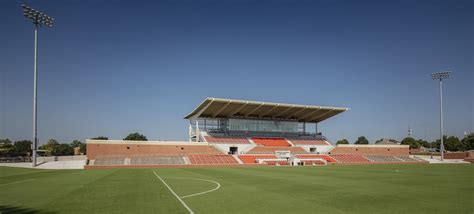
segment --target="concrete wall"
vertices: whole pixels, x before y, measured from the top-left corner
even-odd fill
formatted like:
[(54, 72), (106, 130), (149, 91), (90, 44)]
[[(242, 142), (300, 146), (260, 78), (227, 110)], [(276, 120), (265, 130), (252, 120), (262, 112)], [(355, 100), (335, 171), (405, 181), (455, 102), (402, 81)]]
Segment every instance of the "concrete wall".
[(334, 146), (326, 145), (297, 145), (298, 147), (302, 147), (305, 151), (310, 152), (310, 148), (316, 148), (316, 152), (319, 153), (326, 153), (330, 151), (333, 147)]
[(43, 156), (37, 157), (37, 161), (40, 162), (44, 162), (61, 161), (72, 161), (81, 160), (85, 160), (87, 159), (86, 155), (78, 155), (74, 156)]
[(291, 154), (303, 154), (307, 153), (303, 148), (299, 147), (270, 147), (258, 146), (256, 147), (255, 147), (248, 152), (250, 154), (273, 154), (277, 151), (290, 151)]
[(330, 151), (330, 154), (336, 155), (339, 154), (350, 154), (371, 155), (379, 155), (402, 156), (408, 156), (409, 154), (409, 146), (407, 145), (337, 145), (334, 149)]
[(468, 151), (466, 152), (455, 152), (445, 153), (444, 156), (445, 159), (461, 159), (470, 158), (474, 158), (474, 151)]
[(256, 146), (255, 144), (222, 144), (218, 143), (220, 144), (212, 144), (215, 148), (226, 154), (227, 154), (230, 149), (230, 147), (238, 147), (238, 153), (240, 154), (248, 152), (250, 150)]

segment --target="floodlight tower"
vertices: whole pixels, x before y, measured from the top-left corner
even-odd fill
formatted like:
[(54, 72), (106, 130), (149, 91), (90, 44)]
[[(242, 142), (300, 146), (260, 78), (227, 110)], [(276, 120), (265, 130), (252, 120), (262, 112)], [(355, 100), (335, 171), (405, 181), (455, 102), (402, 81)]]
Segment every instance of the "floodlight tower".
[(444, 148), (443, 135), (444, 137), (443, 130), (443, 105), (442, 86), (442, 80), (445, 78), (449, 78), (451, 73), (451, 71), (445, 71), (441, 72), (436, 72), (431, 74), (433, 80), (439, 80), (440, 90), (440, 143), (441, 157), (441, 161), (445, 160), (444, 159)]
[(32, 161), (33, 167), (36, 167), (36, 160), (38, 143), (37, 134), (37, 85), (38, 51), (38, 30), (40, 26), (52, 27), (54, 22), (53, 18), (43, 13), (36, 10), (25, 5), (20, 5), (23, 9), (23, 15), (32, 21), (35, 27), (34, 34), (34, 84), (33, 107), (33, 141), (32, 150), (33, 152), (32, 157)]

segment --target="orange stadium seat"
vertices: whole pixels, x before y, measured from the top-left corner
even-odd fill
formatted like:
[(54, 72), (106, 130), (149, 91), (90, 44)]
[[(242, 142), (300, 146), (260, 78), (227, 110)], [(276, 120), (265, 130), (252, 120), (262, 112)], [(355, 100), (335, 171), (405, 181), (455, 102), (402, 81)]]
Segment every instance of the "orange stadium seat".
[(286, 161), (282, 161), (284, 160), (280, 161), (267, 161), (263, 162), (266, 163), (268, 165), (288, 165), (290, 164)]
[(192, 155), (188, 155), (188, 157), (192, 164), (196, 164), (215, 165), (223, 165), (234, 164), (238, 164), (238, 162), (232, 156), (228, 155), (217, 155), (199, 154), (190, 154)]
[(253, 141), (257, 144), (264, 146), (282, 147), (288, 147), (292, 146), (284, 139), (282, 138), (252, 138)]
[(256, 159), (274, 159), (278, 158), (274, 155), (241, 155), (237, 156), (242, 160), (243, 163), (248, 164), (254, 164), (256, 163)]

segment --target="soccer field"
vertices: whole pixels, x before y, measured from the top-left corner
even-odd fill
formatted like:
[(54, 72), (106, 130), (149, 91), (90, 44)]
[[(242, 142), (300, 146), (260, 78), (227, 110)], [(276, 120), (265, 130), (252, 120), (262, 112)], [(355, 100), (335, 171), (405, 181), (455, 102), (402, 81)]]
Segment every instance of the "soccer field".
[(0, 213), (36, 212), (51, 213), (187, 213), (191, 210), (196, 213), (451, 213), (474, 213), (474, 164), (450, 165), (421, 165), (375, 165), (353, 166), (297, 167), (247, 167), (225, 168), (122, 169), (102, 170), (41, 170), (0, 167)]

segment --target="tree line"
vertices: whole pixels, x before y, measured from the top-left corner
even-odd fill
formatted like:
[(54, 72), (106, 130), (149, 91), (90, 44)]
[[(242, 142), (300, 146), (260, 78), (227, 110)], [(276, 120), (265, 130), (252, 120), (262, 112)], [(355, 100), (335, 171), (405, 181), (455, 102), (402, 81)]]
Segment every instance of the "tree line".
[[(471, 133), (460, 140), (457, 136), (443, 136), (443, 140), (446, 151), (463, 151), (474, 150), (474, 133)], [(421, 139), (416, 140), (415, 138), (410, 137), (406, 137), (399, 143), (402, 145), (409, 145), (411, 149), (418, 149), (422, 147), (428, 148), (432, 148), (440, 151), (440, 139), (434, 140), (436, 141), (431, 142)], [(369, 142), (365, 136), (361, 136), (352, 144), (369, 144)], [(350, 144), (347, 139), (341, 139), (336, 142), (336, 145), (346, 144)], [(388, 140), (392, 142), (398, 143), (396, 140), (390, 139)]]
[[(67, 155), (74, 155), (74, 148), (79, 148), (80, 153), (85, 154), (86, 152), (86, 145), (82, 142), (78, 140), (75, 140), (70, 143), (60, 143), (54, 139), (50, 139), (46, 144), (38, 147), (39, 150), (45, 150), (46, 155), (60, 156)], [(32, 141), (28, 140), (24, 140), (12, 142), (11, 140), (7, 139), (0, 139), (0, 157), (9, 157), (30, 156), (32, 153)]]
[[(39, 150), (44, 150), (46, 156), (57, 156), (74, 155), (74, 149), (78, 147), (81, 154), (86, 154), (86, 144), (78, 140), (74, 140), (70, 143), (61, 143), (54, 139), (49, 139), (47, 143), (38, 147)], [(32, 141), (28, 140), (24, 140), (12, 142), (11, 140), (7, 139), (0, 139), (0, 157), (16, 157), (23, 156), (21, 157), (31, 156), (32, 152)], [(147, 141), (147, 137), (139, 133), (135, 132), (136, 133), (131, 133), (122, 140), (137, 141)], [(91, 139), (102, 140), (108, 140), (108, 137), (104, 136), (99, 136)]]
[[(134, 141), (148, 141), (147, 137), (144, 135), (137, 132), (133, 133), (131, 133), (124, 138), (123, 139), (123, 140)], [(97, 136), (99, 137), (92, 138), (90, 139), (97, 140), (108, 140), (108, 137), (104, 136)]]

